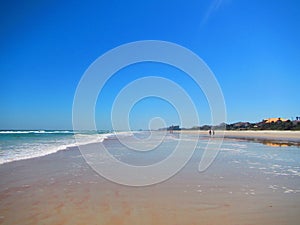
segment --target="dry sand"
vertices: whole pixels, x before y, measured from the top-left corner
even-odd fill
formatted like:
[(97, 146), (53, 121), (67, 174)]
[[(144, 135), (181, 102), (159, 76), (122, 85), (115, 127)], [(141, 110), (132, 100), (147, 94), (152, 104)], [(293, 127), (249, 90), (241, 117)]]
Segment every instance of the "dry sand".
[[(298, 144), (296, 143), (300, 144), (300, 131), (269, 131), (263, 130), (265, 131), (215, 131), (215, 137), (219, 137), (224, 134), (224, 138), (241, 139), (251, 140), (258, 141), (263, 141), (284, 142), (288, 142)], [(208, 131), (198, 131), (188, 130), (184, 130), (180, 132), (195, 134), (205, 135), (209, 136)]]

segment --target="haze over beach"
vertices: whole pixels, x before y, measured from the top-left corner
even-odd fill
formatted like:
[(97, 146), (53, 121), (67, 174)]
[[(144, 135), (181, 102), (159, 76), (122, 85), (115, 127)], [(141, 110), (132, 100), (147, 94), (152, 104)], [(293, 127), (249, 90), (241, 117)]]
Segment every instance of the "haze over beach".
[(0, 2), (1, 33), (0, 38), (0, 116), (0, 224), (46, 224), (113, 224), (208, 224), (220, 225), (245, 224), (298, 225), (300, 220), (300, 109), (298, 88), (300, 81), (300, 3), (296, 1), (245, 1), (229, 0), (179, 1), (16, 1)]

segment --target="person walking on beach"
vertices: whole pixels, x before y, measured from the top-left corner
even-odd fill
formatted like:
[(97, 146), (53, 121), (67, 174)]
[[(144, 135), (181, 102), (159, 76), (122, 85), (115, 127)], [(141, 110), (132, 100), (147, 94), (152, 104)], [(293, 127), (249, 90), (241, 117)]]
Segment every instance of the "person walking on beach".
[(209, 135), (210, 137), (212, 133), (210, 129), (209, 131)]

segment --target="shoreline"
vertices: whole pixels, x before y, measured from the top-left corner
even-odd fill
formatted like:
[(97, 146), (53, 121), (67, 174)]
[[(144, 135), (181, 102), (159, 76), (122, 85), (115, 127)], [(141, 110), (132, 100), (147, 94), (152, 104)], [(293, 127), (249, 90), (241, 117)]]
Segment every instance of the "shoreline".
[[(251, 141), (260, 142), (266, 142), (296, 145), (300, 146), (300, 131), (278, 131), (272, 130), (252, 131), (221, 131), (215, 130), (216, 134), (215, 133), (214, 137), (222, 137), (223, 135), (221, 135), (217, 133), (222, 133), (224, 132), (224, 137), (224, 138), (233, 139), (238, 139)], [(205, 135), (209, 137), (208, 131), (192, 130), (182, 130), (179, 132), (186, 134), (196, 134)]]
[[(133, 187), (120, 185), (109, 181), (94, 171), (86, 162), (77, 147), (73, 147), (44, 156), (23, 160), (16, 161), (0, 165), (0, 174), (1, 178), (0, 187), (0, 224), (20, 224), (29, 225), (42, 224), (109, 224), (113, 225), (148, 224), (175, 224), (196, 224), (200, 221), (205, 224), (222, 224), (226, 225), (237, 224), (297, 224), (300, 204), (298, 196), (300, 192), (299, 188), (300, 176), (298, 164), (299, 152), (268, 148), (261, 151), (259, 145), (252, 146), (242, 142), (237, 144), (225, 141), (226, 146), (209, 169), (201, 174), (197, 170), (199, 161), (205, 149), (198, 149), (189, 163), (172, 178), (158, 184), (142, 187)], [(107, 144), (115, 150), (121, 145), (114, 141), (108, 141)], [(136, 154), (136, 161), (139, 162), (147, 157), (142, 154)], [(273, 158), (266, 158), (264, 154), (272, 154)], [(97, 144), (89, 144), (93, 147), (97, 147)], [(119, 155), (125, 159), (126, 155)]]

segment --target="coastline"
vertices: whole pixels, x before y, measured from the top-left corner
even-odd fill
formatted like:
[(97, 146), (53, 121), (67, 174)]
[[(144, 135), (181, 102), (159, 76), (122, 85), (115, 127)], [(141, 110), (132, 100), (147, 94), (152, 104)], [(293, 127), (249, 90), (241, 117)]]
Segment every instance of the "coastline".
[[(224, 131), (224, 138), (233, 139), (238, 139), (252, 141), (261, 142), (268, 141), (272, 143), (278, 143), (285, 144), (283, 143), (294, 145), (300, 145), (300, 131), (282, 131), (268, 130), (252, 131), (248, 131), (244, 130), (246, 131)], [(183, 130), (179, 132), (181, 132), (187, 134), (196, 134), (203, 135), (209, 137), (208, 131), (192, 130)], [(216, 131), (215, 137), (221, 137), (223, 136), (218, 133), (223, 133), (223, 131), (220, 131), (216, 130), (215, 133)]]
[[(300, 192), (299, 188), (300, 176), (297, 161), (293, 163), (290, 158), (297, 159), (297, 155), (290, 155), (289, 151), (282, 149), (271, 149), (267, 146), (262, 152), (258, 143), (243, 143), (228, 139), (224, 141), (226, 145), (220, 153), (214, 164), (206, 171), (200, 174), (197, 170), (198, 164), (204, 149), (198, 149), (191, 160), (180, 172), (170, 179), (158, 184), (140, 188), (129, 187), (112, 183), (99, 175), (86, 163), (77, 147), (73, 147), (44, 156), (30, 159), (16, 161), (0, 165), (0, 224), (22, 224), (26, 225), (39, 224), (109, 224), (113, 225), (146, 224), (196, 224), (200, 221), (205, 224), (223, 225), (240, 224), (297, 224), (300, 204), (298, 196)], [(118, 148), (116, 141), (108, 139), (105, 143), (116, 149)], [(276, 155), (276, 158), (265, 158), (265, 153)], [(135, 161), (143, 160), (143, 155), (139, 155)], [(97, 144), (90, 144), (92, 148)]]

